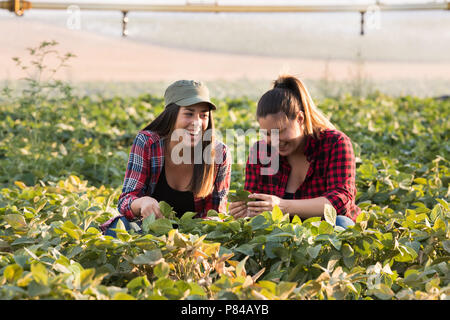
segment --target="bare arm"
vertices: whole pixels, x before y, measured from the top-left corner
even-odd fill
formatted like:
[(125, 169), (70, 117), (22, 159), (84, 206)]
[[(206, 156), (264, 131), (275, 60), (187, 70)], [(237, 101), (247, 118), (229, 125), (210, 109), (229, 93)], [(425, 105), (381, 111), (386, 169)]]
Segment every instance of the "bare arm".
[(254, 216), (265, 211), (271, 211), (276, 204), (284, 213), (288, 213), (292, 216), (297, 215), (301, 218), (306, 218), (318, 216), (322, 217), (323, 215), (325, 204), (331, 204), (329, 200), (324, 197), (320, 197), (308, 199), (297, 199), (293, 200), (287, 199), (282, 199), (276, 196), (264, 194), (253, 194), (248, 197), (253, 198), (260, 200), (261, 201), (256, 201), (248, 202), (248, 208), (249, 216)]
[(318, 216), (323, 217), (324, 210), (325, 204), (331, 205), (330, 201), (324, 197), (316, 197), (318, 198), (304, 199), (299, 199), (293, 200), (281, 199), (280, 205), (280, 209), (284, 212), (289, 212), (290, 216), (298, 215), (301, 218), (308, 218)]

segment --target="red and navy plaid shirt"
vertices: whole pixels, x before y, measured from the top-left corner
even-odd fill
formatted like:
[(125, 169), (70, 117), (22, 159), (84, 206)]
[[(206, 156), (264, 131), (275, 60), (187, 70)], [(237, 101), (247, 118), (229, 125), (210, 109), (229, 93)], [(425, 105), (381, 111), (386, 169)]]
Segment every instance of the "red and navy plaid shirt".
[[(355, 174), (356, 170), (355, 159), (351, 140), (343, 133), (337, 130), (323, 130), (318, 139), (308, 135), (306, 139), (305, 154), (310, 165), (304, 181), (295, 192), (294, 199), (307, 199), (319, 197), (324, 197), (328, 199), (336, 210), (338, 215), (345, 215), (354, 221), (361, 210), (355, 203), (356, 190), (355, 183)], [(260, 164), (268, 162), (259, 160), (269, 158), (267, 144), (263, 141), (259, 141), (251, 148), (246, 167), (245, 189), (253, 193), (258, 193), (274, 195), (283, 198), (291, 168), (286, 157), (275, 154), (279, 159), (279, 170), (272, 175), (261, 175), (261, 168), (269, 167), (270, 163), (266, 165)]]
[[(131, 202), (136, 199), (144, 196), (153, 194), (164, 165), (164, 144), (165, 138), (161, 137), (155, 132), (144, 130), (138, 133), (132, 145), (126, 170), (124, 180), (122, 191), (118, 201), (118, 209), (120, 216), (124, 216), (131, 221), (136, 219), (131, 209)], [(231, 158), (228, 153), (227, 146), (220, 142), (216, 142), (216, 158), (223, 161), (215, 161), (215, 174), (214, 185), (212, 193), (204, 198), (199, 198), (194, 196), (194, 206), (197, 217), (204, 218), (209, 210), (213, 209), (219, 212), (226, 212), (227, 195), (229, 190), (231, 177)], [(117, 217), (111, 219), (102, 225), (100, 229), (105, 230)]]

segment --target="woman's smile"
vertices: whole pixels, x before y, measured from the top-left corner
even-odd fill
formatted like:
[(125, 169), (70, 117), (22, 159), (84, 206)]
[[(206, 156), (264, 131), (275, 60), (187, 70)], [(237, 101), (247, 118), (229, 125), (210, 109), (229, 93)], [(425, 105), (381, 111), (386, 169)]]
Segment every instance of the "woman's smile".
[(283, 153), (288, 150), (288, 143), (280, 143), (279, 145), (279, 149), (278, 147), (280, 153)]

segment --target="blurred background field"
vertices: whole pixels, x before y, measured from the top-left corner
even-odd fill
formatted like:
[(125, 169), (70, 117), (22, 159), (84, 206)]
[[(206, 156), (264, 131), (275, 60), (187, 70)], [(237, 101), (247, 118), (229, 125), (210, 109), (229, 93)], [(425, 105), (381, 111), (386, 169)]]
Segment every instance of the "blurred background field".
[(74, 27), (73, 11), (55, 10), (28, 10), (21, 18), (3, 9), (0, 13), (0, 55), (1, 61), (0, 80), (12, 87), (20, 87), (16, 80), (25, 75), (16, 69), (11, 57), (24, 55), (27, 48), (45, 40), (57, 40), (63, 50), (77, 55), (69, 68), (62, 69), (55, 77), (69, 81), (82, 94), (98, 93), (104, 95), (138, 95), (142, 93), (162, 94), (166, 86), (179, 78), (196, 78), (209, 82), (213, 96), (220, 98), (227, 96), (248, 96), (256, 99), (269, 88), (272, 80), (281, 72), (292, 72), (306, 81), (315, 97), (337, 96), (346, 92), (364, 95), (378, 90), (391, 95), (439, 96), (447, 94), (450, 83), (450, 21), (449, 11), (382, 11), (376, 24), (366, 20), (365, 35), (360, 35), (360, 16), (358, 12), (302, 13), (171, 13), (129, 12), (128, 38), (121, 38), (121, 13), (113, 11), (80, 11)]

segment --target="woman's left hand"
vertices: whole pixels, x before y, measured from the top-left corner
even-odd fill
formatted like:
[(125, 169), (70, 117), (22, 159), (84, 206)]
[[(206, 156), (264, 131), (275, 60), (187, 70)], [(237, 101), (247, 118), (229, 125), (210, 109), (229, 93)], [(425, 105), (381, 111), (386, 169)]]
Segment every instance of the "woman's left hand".
[(247, 196), (250, 198), (257, 199), (261, 201), (251, 201), (247, 202), (248, 212), (247, 216), (253, 217), (265, 211), (272, 211), (275, 205), (277, 205), (281, 210), (281, 205), (282, 199), (278, 197), (273, 195), (261, 194), (255, 194), (257, 193)]

